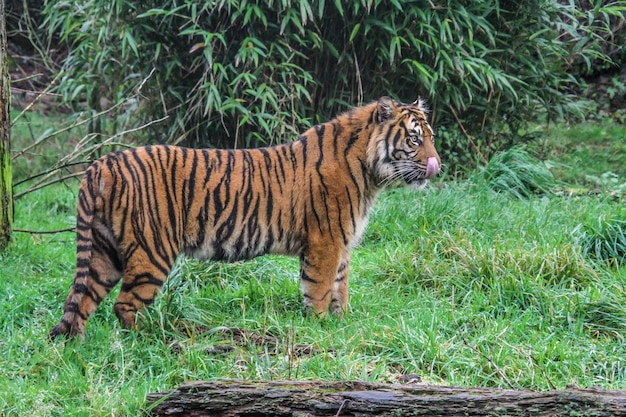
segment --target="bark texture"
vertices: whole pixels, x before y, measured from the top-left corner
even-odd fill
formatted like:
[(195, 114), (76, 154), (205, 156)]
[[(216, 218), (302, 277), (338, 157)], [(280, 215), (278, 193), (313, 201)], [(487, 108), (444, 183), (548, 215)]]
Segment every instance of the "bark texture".
[(480, 388), (470, 388), (415, 384), (402, 385), (394, 384), (379, 384), (359, 382), (255, 381), (228, 380), (222, 381), (187, 383), (175, 390), (147, 395), (151, 416), (203, 416), (232, 417), (236, 416), (259, 417), (267, 416), (284, 417), (305, 416), (309, 417), (328, 416), (387, 416), (391, 417), (410, 416), (456, 417), (489, 416), (579, 416), (626, 416), (626, 392), (571, 388), (545, 392)]

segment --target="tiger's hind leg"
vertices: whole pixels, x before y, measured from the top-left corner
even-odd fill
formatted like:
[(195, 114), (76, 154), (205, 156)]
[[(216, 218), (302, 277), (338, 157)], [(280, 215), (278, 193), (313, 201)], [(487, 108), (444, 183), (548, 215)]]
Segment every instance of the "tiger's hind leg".
[(83, 258), (84, 254), (79, 251), (77, 255), (77, 266), (75, 279), (64, 306), (64, 313), (60, 322), (51, 330), (49, 337), (53, 339), (60, 335), (71, 336), (83, 336), (87, 319), (96, 309), (101, 302), (122, 277), (122, 264), (115, 246), (106, 228), (97, 226), (92, 229), (93, 237), (90, 257)]
[(136, 314), (142, 307), (150, 305), (153, 301), (156, 294), (169, 274), (173, 265), (175, 258), (170, 260), (164, 260), (162, 257), (156, 258), (138, 248), (131, 258), (127, 261), (122, 282), (122, 286), (117, 300), (114, 306), (114, 311), (120, 322), (124, 328), (133, 328), (136, 323)]

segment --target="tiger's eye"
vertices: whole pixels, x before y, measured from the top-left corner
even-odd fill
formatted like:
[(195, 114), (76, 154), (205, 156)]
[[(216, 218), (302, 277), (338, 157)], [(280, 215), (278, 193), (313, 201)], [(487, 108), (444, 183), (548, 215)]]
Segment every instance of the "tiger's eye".
[(418, 146), (422, 146), (422, 141), (418, 136), (414, 135), (412, 136), (410, 136), (409, 139), (412, 144)]

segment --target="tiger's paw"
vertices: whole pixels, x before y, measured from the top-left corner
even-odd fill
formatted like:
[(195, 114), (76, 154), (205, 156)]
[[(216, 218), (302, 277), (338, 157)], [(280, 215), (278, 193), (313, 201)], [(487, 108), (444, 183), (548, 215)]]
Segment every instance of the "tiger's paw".
[(63, 319), (49, 332), (48, 336), (51, 341), (55, 340), (60, 336), (64, 336), (67, 338), (73, 338), (77, 336), (83, 339), (84, 335), (84, 326), (74, 325), (64, 319)]
[(136, 327), (136, 310), (131, 306), (125, 303), (118, 302), (114, 306), (114, 311), (119, 321), (123, 328), (128, 329), (132, 329)]
[(318, 311), (316, 307), (311, 303), (307, 303), (306, 300), (303, 307), (303, 315), (308, 317), (325, 318), (329, 316), (328, 311), (326, 310)]
[(343, 303), (343, 302), (339, 300), (333, 299), (331, 303), (330, 310), (333, 315), (342, 316), (346, 314), (348, 309), (347, 303)]
[(303, 315), (308, 316), (319, 318), (329, 318), (330, 316), (343, 317), (347, 312), (347, 305), (345, 306), (339, 302), (334, 302), (329, 306), (331, 307), (324, 310), (318, 311), (315, 306), (305, 304), (303, 308)]

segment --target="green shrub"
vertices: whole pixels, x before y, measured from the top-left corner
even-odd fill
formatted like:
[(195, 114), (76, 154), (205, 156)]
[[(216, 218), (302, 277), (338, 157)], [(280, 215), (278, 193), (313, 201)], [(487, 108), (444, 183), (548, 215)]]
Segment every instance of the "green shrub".
[(153, 132), (148, 141), (220, 146), (254, 146), (293, 139), (294, 134), (349, 107), (388, 94), (406, 102), (421, 96), (430, 101), (432, 122), (447, 138), (441, 152), (449, 165), (462, 165), (478, 160), (486, 162), (492, 153), (520, 141), (525, 124), (540, 117), (581, 115), (582, 109), (573, 94), (578, 80), (567, 72), (575, 62), (591, 62), (603, 56), (593, 45), (603, 40), (602, 36), (588, 37), (588, 32), (606, 30), (597, 20), (623, 9), (623, 0), (583, 12), (575, 3), (560, 4), (556, 1), (501, 2), (496, 0), (469, 2), (454, 0), (438, 6), (428, 1), (328, 1), (224, 0), (209, 2), (186, 1), (88, 0), (79, 4), (66, 0), (46, 3), (44, 26), (52, 37), (58, 36), (68, 50), (58, 91), (69, 101), (85, 100), (93, 110), (101, 110), (104, 102), (120, 103), (141, 85), (141, 99), (133, 99), (116, 108), (115, 121), (139, 123), (169, 114), (168, 128)]
[(576, 306), (575, 312), (582, 320), (585, 328), (595, 335), (605, 334), (609, 336), (614, 336), (623, 340), (626, 333), (626, 311), (621, 300), (618, 300), (613, 297), (607, 296), (606, 299), (592, 302), (590, 301), (581, 302), (581, 304)]
[(626, 220), (614, 218), (608, 219), (603, 216), (598, 219), (597, 225), (583, 224), (578, 227), (575, 232), (584, 254), (599, 260), (614, 260), (619, 263), (626, 261)]
[(495, 155), (475, 178), (475, 181), (483, 183), (494, 191), (508, 194), (516, 198), (523, 199), (528, 198), (533, 195), (549, 193), (555, 187), (556, 182), (552, 174), (542, 161), (538, 160), (521, 147), (513, 147)]

